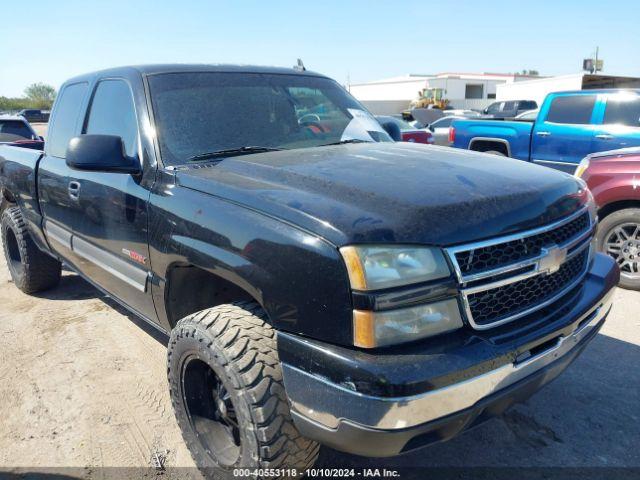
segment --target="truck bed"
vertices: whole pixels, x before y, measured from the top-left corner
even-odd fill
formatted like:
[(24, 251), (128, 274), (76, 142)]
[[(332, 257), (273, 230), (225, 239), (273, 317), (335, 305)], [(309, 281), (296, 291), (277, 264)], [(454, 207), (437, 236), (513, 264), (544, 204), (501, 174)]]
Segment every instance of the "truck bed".
[(471, 143), (483, 139), (495, 139), (504, 140), (508, 141), (509, 156), (515, 158), (529, 161), (531, 137), (534, 123), (527, 121), (511, 121), (492, 119), (469, 119), (467, 120), (457, 120), (453, 122), (452, 127), (455, 128), (455, 139), (452, 146), (464, 149), (471, 149)]
[(43, 151), (7, 145), (0, 145), (0, 187), (16, 193), (17, 197), (14, 199), (20, 208), (27, 223), (36, 240), (40, 237), (41, 218), (40, 209), (38, 204), (36, 175), (37, 165), (43, 155)]

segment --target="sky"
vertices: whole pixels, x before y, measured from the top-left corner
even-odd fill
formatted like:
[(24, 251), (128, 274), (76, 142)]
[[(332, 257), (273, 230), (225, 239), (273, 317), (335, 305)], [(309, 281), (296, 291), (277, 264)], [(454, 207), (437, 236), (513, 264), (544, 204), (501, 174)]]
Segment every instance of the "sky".
[(640, 1), (565, 1), (561, 0), (405, 1), (264, 0), (260, 1), (148, 0), (69, 1), (33, 0), (22, 2), (0, 0), (2, 16), (0, 54), (0, 96), (21, 96), (26, 86), (35, 82), (44, 82), (57, 87), (67, 78), (90, 71), (122, 65), (157, 63), (236, 63), (292, 67), (300, 57), (308, 69), (328, 75), (343, 84), (364, 82), (411, 73), (424, 74), (443, 72), (514, 72), (533, 68), (545, 76), (580, 72), (583, 58), (590, 57), (598, 45), (606, 74), (640, 76)]

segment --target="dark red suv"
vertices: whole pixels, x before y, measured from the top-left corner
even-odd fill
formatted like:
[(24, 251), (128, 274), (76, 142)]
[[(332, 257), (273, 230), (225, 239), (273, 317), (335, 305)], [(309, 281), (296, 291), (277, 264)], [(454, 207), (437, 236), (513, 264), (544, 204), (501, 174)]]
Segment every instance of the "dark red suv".
[(621, 271), (620, 286), (631, 289), (640, 290), (640, 147), (629, 148), (591, 154), (582, 161), (574, 174), (585, 181), (592, 192), (598, 206), (598, 214), (600, 221), (596, 238), (598, 248), (616, 259)]

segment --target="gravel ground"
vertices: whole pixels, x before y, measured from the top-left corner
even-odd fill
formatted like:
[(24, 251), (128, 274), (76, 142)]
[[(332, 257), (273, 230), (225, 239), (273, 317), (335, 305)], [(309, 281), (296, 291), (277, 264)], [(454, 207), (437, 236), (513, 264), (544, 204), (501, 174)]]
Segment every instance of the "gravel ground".
[[(167, 478), (181, 477), (198, 478), (174, 420), (166, 385), (165, 350), (162, 340), (146, 333), (135, 319), (74, 274), (66, 273), (59, 288), (36, 296), (28, 296), (17, 290), (10, 280), (3, 255), (0, 262), (0, 399), (4, 414), (0, 423), (0, 477), (24, 478), (25, 472), (50, 472), (58, 478), (135, 478), (155, 475), (148, 468), (155, 452), (166, 456)], [(318, 466), (388, 468), (418, 467), (403, 473), (402, 478), (421, 478), (424, 467), (603, 467), (640, 467), (640, 399), (640, 293), (617, 289), (615, 305), (607, 324), (581, 357), (562, 376), (525, 403), (511, 410), (504, 418), (494, 419), (447, 443), (438, 444), (415, 453), (389, 459), (361, 459), (324, 448)]]

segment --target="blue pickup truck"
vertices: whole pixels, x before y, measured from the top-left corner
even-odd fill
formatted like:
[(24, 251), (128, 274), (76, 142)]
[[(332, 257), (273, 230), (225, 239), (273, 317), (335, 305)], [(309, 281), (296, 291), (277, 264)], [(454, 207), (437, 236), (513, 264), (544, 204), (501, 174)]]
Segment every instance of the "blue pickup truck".
[(455, 121), (452, 125), (449, 138), (453, 147), (493, 153), (533, 162), (568, 172), (573, 173), (580, 160), (590, 153), (640, 145), (640, 90), (589, 90), (552, 93), (546, 97), (535, 122), (472, 119)]

